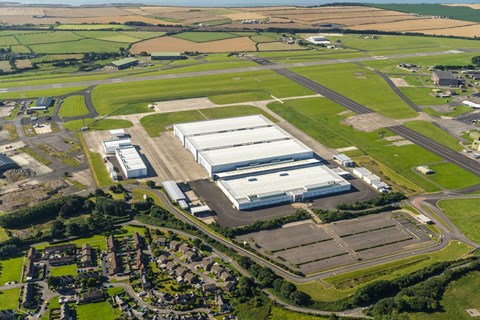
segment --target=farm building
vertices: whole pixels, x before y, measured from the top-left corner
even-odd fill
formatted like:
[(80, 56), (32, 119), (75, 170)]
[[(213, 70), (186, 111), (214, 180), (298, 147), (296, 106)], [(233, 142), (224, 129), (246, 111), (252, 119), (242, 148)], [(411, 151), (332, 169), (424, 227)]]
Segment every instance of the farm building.
[(434, 71), (432, 74), (432, 81), (433, 81), (435, 85), (444, 86), (455, 86), (459, 85), (459, 81), (451, 71)]
[(34, 106), (29, 109), (34, 110), (45, 110), (51, 106), (52, 106), (53, 102), (53, 98), (51, 97), (41, 97), (37, 99)]
[(151, 60), (179, 60), (186, 59), (186, 56), (179, 52), (153, 52), (151, 55)]
[(17, 163), (16, 163), (7, 156), (4, 154), (0, 153), (0, 173), (4, 172), (8, 170), (18, 168), (18, 167)]
[(336, 162), (343, 166), (348, 167), (353, 167), (355, 164), (353, 160), (347, 156), (343, 154), (337, 154), (339, 155), (334, 155), (333, 158)]
[(147, 168), (136, 148), (132, 146), (126, 146), (128, 147), (123, 147), (115, 149), (115, 155), (127, 179), (134, 178), (143, 177), (147, 175)]
[(250, 116), (175, 125), (175, 135), (179, 138), (186, 149), (190, 150), (199, 164), (203, 166), (210, 176), (216, 180), (218, 185), (235, 207), (240, 210), (299, 201), (303, 201), (308, 198), (350, 190), (350, 184), (315, 158), (312, 150), (261, 115)]
[(129, 68), (133, 66), (136, 66), (139, 62), (137, 59), (133, 58), (123, 58), (125, 59), (116, 60), (112, 62), (108, 65), (109, 68), (119, 70), (123, 70)]
[(103, 141), (103, 145), (105, 154), (114, 154), (116, 149), (119, 148), (124, 147), (131, 146), (131, 141), (128, 137), (123, 139), (116, 139)]

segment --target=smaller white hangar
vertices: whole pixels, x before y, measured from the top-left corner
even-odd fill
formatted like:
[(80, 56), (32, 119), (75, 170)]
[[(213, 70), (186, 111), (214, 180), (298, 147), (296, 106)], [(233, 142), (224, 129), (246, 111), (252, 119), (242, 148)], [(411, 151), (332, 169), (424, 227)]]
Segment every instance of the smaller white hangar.
[(125, 147), (122, 147), (115, 149), (115, 154), (118, 161), (127, 179), (133, 178), (142, 177), (147, 175), (147, 168), (140, 155), (134, 146), (129, 146)]
[(186, 148), (193, 154), (199, 164), (203, 166), (212, 179), (216, 180), (218, 186), (237, 209), (242, 210), (293, 202), (301, 202), (311, 198), (350, 190), (351, 184), (316, 159), (313, 151), (302, 143), (261, 115), (256, 115), (218, 120), (178, 124), (174, 126), (175, 134)]

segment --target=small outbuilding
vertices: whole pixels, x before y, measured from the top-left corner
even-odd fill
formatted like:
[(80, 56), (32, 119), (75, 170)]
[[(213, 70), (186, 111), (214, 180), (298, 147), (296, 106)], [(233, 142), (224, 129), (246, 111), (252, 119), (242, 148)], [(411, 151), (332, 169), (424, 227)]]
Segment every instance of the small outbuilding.
[(188, 58), (180, 52), (153, 52), (151, 55), (151, 60), (180, 60)]
[(353, 167), (355, 164), (353, 160), (349, 157), (344, 154), (337, 154), (339, 155), (334, 155), (333, 158), (336, 162), (345, 167)]
[(53, 98), (51, 97), (41, 97), (37, 99), (34, 106), (29, 109), (34, 110), (45, 110), (53, 105)]
[(417, 168), (416, 166), (416, 171), (417, 171), (425, 175), (427, 175), (434, 174), (435, 172), (427, 166), (418, 166)]

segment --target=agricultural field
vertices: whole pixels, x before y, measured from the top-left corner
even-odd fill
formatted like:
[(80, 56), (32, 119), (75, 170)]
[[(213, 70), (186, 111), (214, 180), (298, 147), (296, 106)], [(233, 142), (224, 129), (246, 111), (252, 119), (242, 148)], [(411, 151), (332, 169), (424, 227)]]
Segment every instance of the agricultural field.
[[(311, 91), (271, 71), (255, 72), (198, 77), (192, 78), (188, 83), (181, 79), (172, 79), (144, 82), (102, 85), (95, 87), (92, 92), (92, 99), (97, 112), (103, 115), (108, 114), (128, 114), (148, 111), (147, 104), (153, 101), (160, 101), (201, 97), (215, 97), (212, 101), (217, 104), (238, 103), (256, 100), (266, 100), (271, 99), (271, 95), (281, 98), (285, 97), (311, 95)], [(233, 94), (235, 96), (224, 96)]]
[(63, 118), (73, 117), (88, 114), (88, 110), (85, 104), (84, 96), (76, 95), (74, 96), (70, 96), (64, 99), (64, 100), (59, 111), (59, 115)]
[(397, 11), (417, 14), (425, 16), (447, 16), (451, 19), (455, 19), (476, 22), (480, 22), (480, 12), (479, 8), (475, 9), (466, 5), (464, 6), (452, 6), (440, 4), (375, 4), (374, 6), (378, 8)]
[(169, 127), (176, 123), (199, 121), (210, 119), (217, 119), (258, 114), (262, 114), (274, 121), (267, 113), (253, 106), (234, 106), (230, 107), (212, 108), (198, 110), (185, 111), (166, 113), (156, 114), (143, 117), (140, 122), (151, 137), (156, 137), (166, 130), (166, 127)]
[(163, 52), (183, 52), (188, 51), (211, 52), (221, 52), (244, 51), (256, 51), (254, 42), (247, 37), (239, 37), (198, 43), (192, 41), (169, 36), (163, 36), (165, 37), (154, 38), (133, 44), (131, 52), (137, 54), (143, 51), (150, 52), (154, 52), (158, 51)]
[(184, 33), (180, 33), (173, 36), (174, 37), (198, 43), (227, 39), (239, 37), (236, 35), (231, 33), (223, 32), (182, 32)]
[(106, 30), (110, 29), (119, 30), (131, 30), (134, 28), (126, 25), (112, 24), (63, 24), (55, 26), (55, 30)]
[(439, 201), (437, 205), (445, 214), (467, 237), (476, 242), (480, 242), (480, 217), (478, 214), (478, 210), (480, 203), (480, 199), (475, 199), (447, 199)]

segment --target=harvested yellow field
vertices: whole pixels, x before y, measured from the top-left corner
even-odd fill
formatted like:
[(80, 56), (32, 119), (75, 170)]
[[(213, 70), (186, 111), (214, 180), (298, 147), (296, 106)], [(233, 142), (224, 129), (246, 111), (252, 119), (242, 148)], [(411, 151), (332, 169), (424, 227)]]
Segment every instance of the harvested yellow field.
[(37, 15), (38, 16), (45, 16), (43, 8), (29, 7), (0, 7), (0, 16), (20, 16), (24, 15), (29, 16)]
[(277, 16), (283, 16), (303, 14), (324, 14), (345, 13), (352, 12), (350, 13), (357, 12), (371, 12), (378, 11), (382, 12), (387, 10), (380, 9), (367, 7), (348, 7), (333, 7), (311, 8), (301, 8), (282, 10), (276, 10), (262, 11), (262, 14), (266, 15)]
[(295, 50), (305, 50), (305, 49), (295, 44), (296, 45), (291, 45), (280, 42), (271, 42), (267, 43), (261, 43), (257, 45), (259, 51), (276, 51)]
[(414, 15), (397, 12), (391, 11), (393, 12), (385, 12), (385, 14), (382, 12), (363, 12), (355, 13), (351, 12), (330, 14), (302, 14), (297, 16), (291, 15), (288, 17), (295, 20), (304, 21), (316, 21), (321, 20), (330, 21), (334, 21), (337, 19), (352, 19), (363, 18), (372, 19), (372, 22), (377, 18), (385, 19), (387, 21), (392, 21), (397, 20), (400, 18), (406, 18), (415, 17)]
[(181, 21), (185, 20), (190, 19), (205, 17), (211, 17), (211, 15), (205, 13), (200, 11), (177, 11), (177, 12), (151, 13), (149, 14), (153, 14), (157, 17), (162, 18), (167, 18)]
[(92, 17), (103, 17), (116, 16), (129, 15), (129, 13), (121, 9), (113, 7), (109, 7), (107, 8), (44, 8), (45, 15), (49, 17), (62, 17), (66, 18), (73, 17), (71, 18), (79, 17), (77, 18)]
[(175, 7), (163, 6), (158, 7), (146, 6), (143, 6), (138, 8), (146, 12), (162, 13), (171, 12), (189, 11), (194, 10), (201, 10), (205, 8), (185, 7)]
[(475, 24), (475, 25), (453, 28), (444, 29), (422, 30), (418, 31), (429, 35), (440, 35), (457, 36), (476, 37), (480, 37), (480, 24)]
[(421, 19), (420, 17), (410, 16), (400, 16), (396, 17), (369, 17), (351, 18), (331, 19), (319, 20), (310, 22), (313, 23), (323, 23), (327, 22), (341, 24), (347, 26), (351, 26), (363, 24), (373, 24), (389, 22), (400, 21), (405, 21)]
[(253, 12), (245, 12), (241, 13), (237, 13), (221, 15), (223, 17), (229, 18), (230, 19), (234, 21), (239, 20), (262, 20), (266, 18), (266, 16)]
[(72, 18), (78, 21), (73, 23), (107, 23), (111, 22), (124, 23), (130, 21), (140, 21), (153, 24), (173, 25), (177, 25), (179, 23), (175, 23), (167, 21), (141, 16), (113, 16), (109, 17), (105, 17), (83, 18)]
[(464, 6), (469, 7), (473, 9), (480, 9), (480, 4), (446, 4), (444, 5), (451, 6)]
[(374, 29), (384, 31), (400, 31), (398, 32), (416, 31), (429, 29), (433, 29), (457, 27), (469, 25), (473, 23), (466, 21), (455, 20), (449, 19), (420, 19), (416, 20), (401, 21), (386, 23), (382, 23), (364, 24), (350, 27), (351, 29), (358, 30), (369, 30)]
[(158, 51), (163, 52), (176, 52), (195, 51), (211, 53), (209, 52), (219, 52), (246, 51), (256, 51), (255, 43), (247, 37), (242, 37), (208, 42), (198, 43), (174, 37), (165, 36), (134, 43), (131, 49), (132, 53), (137, 54), (143, 51), (150, 52), (154, 52)]
[(20, 59), (22, 60), (17, 60), (15, 61), (15, 65), (20, 69), (28, 68), (32, 67), (32, 62), (28, 59)]

